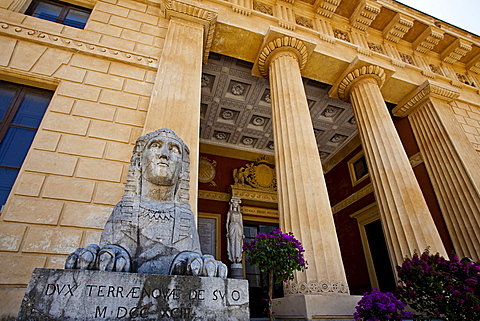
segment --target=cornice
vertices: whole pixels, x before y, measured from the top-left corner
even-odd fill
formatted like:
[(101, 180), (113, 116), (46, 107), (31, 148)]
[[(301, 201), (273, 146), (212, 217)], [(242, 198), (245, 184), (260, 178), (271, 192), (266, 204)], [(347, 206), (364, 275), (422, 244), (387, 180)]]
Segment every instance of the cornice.
[(129, 51), (117, 49), (100, 45), (96, 43), (65, 36), (50, 32), (46, 32), (28, 27), (20, 24), (15, 24), (8, 22), (0, 22), (0, 34), (38, 43), (49, 46), (57, 47), (68, 51), (81, 52), (90, 55), (98, 56), (131, 64), (140, 65), (155, 70), (158, 66), (158, 59)]
[(215, 11), (199, 5), (198, 2), (191, 2), (188, 0), (162, 0), (161, 5), (162, 9), (165, 11), (165, 18), (170, 19), (171, 17), (175, 17), (195, 23), (198, 23), (204, 26), (204, 63), (207, 62), (211, 47), (215, 30), (218, 13)]
[(338, 7), (341, 1), (342, 0), (316, 0), (314, 4), (314, 9), (316, 13), (325, 17), (330, 18), (331, 18), (334, 13)]
[(414, 25), (414, 19), (400, 13), (398, 13), (387, 26), (383, 31), (383, 35), (385, 39), (395, 43), (398, 43), (404, 36)]
[(349, 101), (349, 93), (351, 89), (351, 85), (361, 78), (366, 77), (374, 78), (377, 82), (379, 87), (382, 87), (386, 79), (387, 75), (384, 69), (377, 65), (369, 65), (367, 66), (363, 66), (359, 68), (354, 70), (348, 74), (343, 79), (338, 86), (338, 97), (345, 101)]
[(198, 197), (201, 199), (212, 200), (216, 201), (229, 202), (231, 198), (231, 195), (227, 193), (213, 191), (199, 190), (198, 193)]
[(403, 101), (392, 111), (393, 115), (400, 117), (404, 117), (410, 114), (418, 107), (424, 102), (428, 99), (435, 98), (450, 102), (458, 98), (460, 94), (458, 91), (452, 89), (438, 83), (434, 83), (428, 80), (427, 80), (416, 90), (412, 93)]

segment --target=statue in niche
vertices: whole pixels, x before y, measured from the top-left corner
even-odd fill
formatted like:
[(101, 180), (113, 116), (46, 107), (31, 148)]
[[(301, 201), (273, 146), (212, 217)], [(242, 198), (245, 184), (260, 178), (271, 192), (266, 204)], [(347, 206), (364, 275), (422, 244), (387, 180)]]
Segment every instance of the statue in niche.
[(227, 251), (229, 260), (233, 263), (242, 263), (242, 251), (244, 235), (243, 228), (243, 222), (239, 204), (241, 203), (241, 199), (237, 197), (232, 197), (230, 201), (230, 208), (227, 214), (227, 220), (226, 224), (227, 232)]
[(189, 148), (172, 130), (164, 128), (139, 137), (136, 142), (130, 164), (124, 194), (121, 201), (114, 207), (102, 233), (99, 245), (93, 244), (78, 249), (66, 259), (65, 269), (83, 269), (109, 271), (161, 274), (227, 277), (227, 266), (210, 255), (202, 255), (198, 236), (192, 211), (188, 202), (189, 194)]

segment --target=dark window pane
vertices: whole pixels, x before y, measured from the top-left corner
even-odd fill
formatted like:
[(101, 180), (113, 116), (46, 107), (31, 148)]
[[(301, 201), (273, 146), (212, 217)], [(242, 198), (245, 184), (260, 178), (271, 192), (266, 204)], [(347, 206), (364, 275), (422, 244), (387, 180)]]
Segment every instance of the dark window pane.
[(63, 24), (66, 25), (74, 27), (83, 29), (84, 28), (89, 17), (90, 13), (72, 8), (69, 11), (69, 12), (64, 20)]
[(357, 160), (354, 164), (354, 168), (356, 179), (358, 180), (367, 174), (368, 174), (368, 169), (365, 157), (362, 156), (361, 158)]
[(0, 144), (0, 166), (6, 166), (11, 167), (20, 168), (34, 138), (36, 130), (12, 127), (10, 127), (7, 132), (3, 140)]
[(12, 101), (16, 92), (16, 87), (4, 83), (0, 83), (0, 121), (2, 121), (4, 116)]
[(62, 9), (62, 6), (53, 4), (51, 3), (39, 2), (39, 3), (36, 9), (32, 14), (32, 16), (51, 21), (56, 21), (60, 14)]
[(41, 121), (51, 99), (52, 95), (50, 92), (32, 90), (32, 92), (27, 93), (20, 106), (12, 122), (12, 124), (23, 126), (27, 127), (38, 128)]
[(18, 170), (16, 170), (0, 168), (0, 205), (1, 205), (5, 204), (11, 189), (13, 185), (18, 174)]

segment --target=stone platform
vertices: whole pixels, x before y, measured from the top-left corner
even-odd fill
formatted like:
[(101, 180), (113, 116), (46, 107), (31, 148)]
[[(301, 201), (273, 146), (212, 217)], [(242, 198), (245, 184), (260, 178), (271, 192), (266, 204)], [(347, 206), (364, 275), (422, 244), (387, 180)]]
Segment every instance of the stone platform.
[(40, 269), (36, 268), (33, 273), (20, 309), (19, 320), (180, 320), (249, 320), (248, 282), (244, 280), (186, 276), (177, 276), (131, 273), (73, 270)]

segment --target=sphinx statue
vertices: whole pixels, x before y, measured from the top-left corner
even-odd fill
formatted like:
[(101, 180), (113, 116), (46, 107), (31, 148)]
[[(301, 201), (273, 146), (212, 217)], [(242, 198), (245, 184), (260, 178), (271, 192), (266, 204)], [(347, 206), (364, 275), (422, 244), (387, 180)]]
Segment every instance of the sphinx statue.
[(99, 243), (80, 248), (68, 256), (65, 265), (65, 269), (82, 269), (140, 273), (227, 277), (227, 266), (212, 256), (202, 254), (193, 214), (188, 202), (189, 194), (189, 148), (172, 130), (164, 128), (139, 137), (136, 142), (130, 164), (124, 194), (121, 200), (114, 208), (106, 224)]

